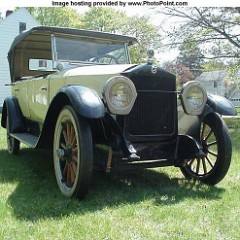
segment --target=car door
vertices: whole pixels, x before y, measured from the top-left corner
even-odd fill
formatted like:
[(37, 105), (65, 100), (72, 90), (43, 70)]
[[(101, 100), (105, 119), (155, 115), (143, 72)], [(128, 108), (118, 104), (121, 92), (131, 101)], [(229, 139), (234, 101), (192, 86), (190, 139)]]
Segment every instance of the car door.
[(30, 118), (29, 104), (28, 91), (28, 80), (20, 80), (22, 81), (17, 81), (12, 84), (12, 95), (18, 99), (18, 103), (22, 113), (24, 117), (29, 118)]
[(27, 90), (28, 89), (29, 106), (29, 110), (31, 118), (31, 120), (35, 121), (41, 124), (42, 123), (44, 122), (47, 112), (49, 104), (49, 75), (45, 75), (45, 76), (36, 77), (29, 81), (28, 82)]

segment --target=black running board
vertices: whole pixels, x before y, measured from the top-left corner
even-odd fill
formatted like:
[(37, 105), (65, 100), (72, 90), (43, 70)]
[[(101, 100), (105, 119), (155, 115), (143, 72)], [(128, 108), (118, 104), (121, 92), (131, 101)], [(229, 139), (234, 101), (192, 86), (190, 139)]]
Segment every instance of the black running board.
[(32, 148), (35, 148), (38, 142), (39, 138), (35, 136), (28, 133), (14, 133), (9, 135), (11, 135), (11, 136), (28, 146)]

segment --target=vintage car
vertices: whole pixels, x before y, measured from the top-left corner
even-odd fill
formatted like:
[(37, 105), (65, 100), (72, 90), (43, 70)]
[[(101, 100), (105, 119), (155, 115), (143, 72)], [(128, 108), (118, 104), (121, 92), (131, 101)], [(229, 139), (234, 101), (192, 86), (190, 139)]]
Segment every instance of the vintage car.
[(235, 115), (235, 109), (227, 100), (215, 101), (213, 96), (208, 96), (201, 84), (195, 81), (191, 81), (184, 85), (180, 91), (176, 91), (176, 76), (153, 64), (153, 52), (149, 50), (149, 58), (145, 64), (131, 64), (128, 49), (132, 44), (136, 43), (136, 39), (132, 37), (100, 32), (66, 28), (43, 26), (38, 26), (24, 32), (15, 38), (12, 44), (8, 55), (11, 73), (11, 83), (12, 95), (5, 99), (2, 110), (1, 126), (7, 130), (7, 145), (9, 154), (18, 154), (21, 142), (33, 148), (46, 148), (52, 150), (56, 180), (60, 190), (67, 197), (83, 198), (89, 190), (93, 170), (97, 169), (108, 173), (113, 171), (130, 169), (142, 167), (147, 168), (169, 166), (179, 167), (186, 178), (199, 180), (207, 184), (214, 185), (223, 179), (229, 168), (231, 160), (231, 142), (227, 128), (220, 115)]

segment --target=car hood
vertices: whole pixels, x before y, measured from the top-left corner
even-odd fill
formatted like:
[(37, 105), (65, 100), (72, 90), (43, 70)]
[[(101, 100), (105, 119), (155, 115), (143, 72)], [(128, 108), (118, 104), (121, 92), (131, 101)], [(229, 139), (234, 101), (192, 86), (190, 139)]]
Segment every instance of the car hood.
[(119, 74), (124, 71), (134, 66), (137, 66), (134, 64), (120, 64), (116, 65), (95, 65), (78, 67), (71, 69), (65, 72), (65, 74), (64, 74), (66, 78), (76, 77), (83, 76), (92, 76), (111, 75), (115, 75)]
[(64, 78), (65, 76), (65, 85), (79, 85), (93, 89), (100, 95), (101, 97), (103, 88), (108, 80), (113, 77), (119, 75), (123, 72), (132, 67), (136, 65), (127, 64), (123, 64), (125, 65), (94, 65), (88, 66), (78, 67), (64, 71), (63, 76)]

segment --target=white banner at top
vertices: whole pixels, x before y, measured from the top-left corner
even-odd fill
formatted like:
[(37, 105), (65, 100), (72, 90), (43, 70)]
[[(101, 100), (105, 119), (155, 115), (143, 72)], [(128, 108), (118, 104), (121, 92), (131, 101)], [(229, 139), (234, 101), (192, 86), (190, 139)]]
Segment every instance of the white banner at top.
[(2, 1), (0, 8), (10, 9), (14, 9), (16, 7), (71, 7), (75, 7), (79, 8), (88, 6), (91, 7), (105, 6), (106, 7), (120, 7), (124, 8), (137, 7), (141, 8), (146, 7), (156, 8), (173, 7), (232, 7), (240, 7), (240, 0), (181, 0), (183, 1), (178, 0), (174, 1), (168, 0), (169, 1), (147, 0), (106, 0), (101, 0), (97, 1), (91, 0), (42, 0), (12, 0), (10, 1)]

